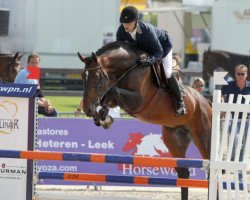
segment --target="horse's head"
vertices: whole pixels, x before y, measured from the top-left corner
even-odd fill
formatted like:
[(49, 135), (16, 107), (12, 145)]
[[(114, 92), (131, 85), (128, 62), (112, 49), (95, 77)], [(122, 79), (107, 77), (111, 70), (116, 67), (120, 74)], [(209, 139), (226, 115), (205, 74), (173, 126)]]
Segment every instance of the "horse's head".
[(96, 109), (109, 87), (109, 79), (102, 65), (98, 60), (98, 57), (93, 52), (91, 57), (85, 57), (78, 53), (78, 57), (79, 57), (81, 61), (85, 63), (85, 67), (81, 75), (83, 80), (84, 88), (83, 105), (83, 109), (85, 113), (88, 117), (93, 117), (96, 113)]
[(209, 79), (209, 77), (213, 76), (213, 72), (216, 67), (217, 65), (218, 67), (218, 60), (217, 62), (218, 53), (210, 50), (210, 47), (208, 50), (203, 53), (203, 57), (202, 61), (203, 67), (203, 77), (205, 81), (208, 81)]
[(9, 63), (10, 69), (9, 80), (10, 82), (14, 82), (16, 76), (20, 69), (20, 62), (23, 55), (23, 54), (21, 55), (20, 56), (18, 51), (10, 61)]
[(118, 83), (123, 82), (120, 80), (124, 78), (129, 71), (129, 69), (137, 67), (137, 63), (138, 55), (137, 51), (128, 44), (123, 42), (113, 42), (104, 46), (95, 53), (92, 53), (92, 56), (88, 57), (84, 57), (77, 53), (80, 60), (85, 63), (85, 68), (83, 71), (82, 76), (84, 87), (84, 92), (83, 109), (87, 116), (92, 117), (96, 117), (96, 108), (100, 103), (106, 93), (110, 88)]
[(14, 56), (6, 54), (7, 55), (2, 55), (1, 58), (0, 62), (1, 68), (1, 74), (0, 74), (2, 81), (7, 82), (14, 82), (16, 76), (20, 69), (20, 61), (23, 55), (19, 55), (19, 52), (17, 52)]

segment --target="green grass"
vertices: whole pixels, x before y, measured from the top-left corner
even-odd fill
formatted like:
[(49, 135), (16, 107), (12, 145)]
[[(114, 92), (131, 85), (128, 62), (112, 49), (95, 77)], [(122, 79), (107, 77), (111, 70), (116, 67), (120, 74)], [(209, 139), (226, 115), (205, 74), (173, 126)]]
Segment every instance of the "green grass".
[(51, 101), (52, 105), (60, 112), (75, 112), (77, 107), (79, 106), (80, 101), (82, 97), (68, 96), (46, 96), (45, 98)]
[[(68, 112), (72, 113), (76, 111), (76, 109), (79, 105), (80, 101), (81, 101), (82, 97), (68, 96), (45, 96), (46, 99), (50, 100), (54, 108), (55, 107), (59, 112)], [(121, 115), (126, 118), (132, 118), (129, 115), (124, 113), (124, 111), (121, 111)]]

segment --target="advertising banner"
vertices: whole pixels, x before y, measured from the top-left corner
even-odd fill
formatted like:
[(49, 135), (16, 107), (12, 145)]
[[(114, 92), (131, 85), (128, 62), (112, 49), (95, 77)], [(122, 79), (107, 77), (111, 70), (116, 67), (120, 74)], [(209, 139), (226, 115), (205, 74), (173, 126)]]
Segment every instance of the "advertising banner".
[(215, 1), (213, 6), (212, 19), (212, 41), (211, 48), (213, 49), (229, 51), (238, 54), (244, 54), (241, 56), (248, 56), (250, 53), (250, 43), (249, 39), (250, 23), (250, 0), (240, 0), (242, 1), (234, 0), (221, 0), (219, 1)]
[[(27, 150), (28, 140), (28, 117), (22, 117), (24, 116), (28, 116), (28, 112), (29, 100), (28, 98), (0, 97), (0, 149), (21, 150)], [(1, 192), (1, 199), (7, 200), (20, 199), (26, 199), (26, 187), (27, 165), (27, 160), (13, 159), (0, 158), (0, 186), (1, 190), (6, 192)], [(15, 188), (15, 192), (13, 194), (13, 188)]]
[[(109, 154), (132, 155), (138, 155), (164, 157), (171, 157), (171, 154), (164, 144), (162, 139), (161, 126), (144, 123), (131, 119), (116, 119), (110, 129), (104, 129), (101, 127), (96, 127), (93, 122), (93, 120), (87, 119), (78, 119), (39, 118), (38, 123), (37, 150), (46, 151), (76, 152), (81, 153), (94, 153)], [(127, 164), (94, 163), (63, 161), (38, 161), (37, 167), (38, 171), (61, 172), (72, 172), (87, 173), (106, 174), (130, 176), (147, 176), (154, 177), (177, 178), (175, 169), (168, 167), (144, 167)], [(201, 158), (201, 157), (195, 145), (191, 143), (187, 151), (186, 157), (190, 158)], [(190, 177), (194, 179), (205, 179), (205, 171), (198, 169), (190, 168)], [(66, 184), (65, 181), (60, 181), (44, 180), (39, 183), (48, 184)], [(82, 183), (76, 183), (70, 182), (67, 184), (84, 184)]]
[[(0, 83), (0, 150), (33, 150), (33, 145), (34, 125), (36, 120), (35, 111), (35, 102), (33, 97), (37, 87), (36, 85), (24, 84), (16, 84)], [(0, 158), (0, 186), (1, 190), (0, 199), (7, 200), (32, 200), (32, 161), (17, 159), (12, 159)]]

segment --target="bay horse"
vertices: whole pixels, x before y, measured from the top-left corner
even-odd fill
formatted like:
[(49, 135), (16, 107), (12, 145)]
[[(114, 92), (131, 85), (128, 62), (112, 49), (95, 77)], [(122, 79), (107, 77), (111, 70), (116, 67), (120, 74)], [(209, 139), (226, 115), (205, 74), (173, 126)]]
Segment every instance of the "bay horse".
[(0, 82), (13, 83), (18, 72), (19, 72), (20, 68), (20, 62), (21, 58), (23, 55), (20, 56), (18, 51), (15, 55), (9, 54), (0, 54)]
[[(182, 86), (185, 93), (184, 101), (188, 111), (186, 115), (182, 116), (176, 117), (175, 113), (174, 104), (171, 93), (164, 86), (158, 87), (154, 79), (152, 71), (150, 67), (143, 68), (138, 65), (138, 57), (143, 56), (143, 53), (135, 49), (128, 44), (123, 42), (113, 42), (104, 46), (95, 53), (88, 57), (85, 57), (78, 53), (80, 60), (85, 63), (85, 67), (82, 73), (83, 84), (85, 85), (83, 97), (83, 110), (88, 117), (93, 117), (95, 124), (100, 126), (107, 116), (109, 107), (119, 106), (130, 115), (141, 121), (156, 124), (162, 126), (163, 138), (165, 144), (174, 158), (185, 158), (186, 151), (191, 140), (195, 143), (204, 159), (210, 159), (211, 127), (212, 114), (210, 105), (200, 93), (188, 86)], [(189, 170), (186, 168), (176, 168), (177, 173), (179, 178), (189, 178)], [(188, 199), (188, 188), (181, 188), (181, 194), (182, 200)], [(103, 106), (97, 114), (96, 108), (99, 105)], [(101, 119), (99, 123), (98, 119)]]
[(249, 68), (248, 73), (248, 80), (250, 76), (250, 56), (248, 55), (244, 55), (226, 51), (218, 50), (211, 50), (209, 49), (203, 53), (203, 77), (205, 81), (209, 81), (209, 77), (213, 76), (213, 72), (215, 71), (217, 67), (220, 67), (224, 69), (224, 71), (227, 71), (231, 77), (235, 77), (235, 67), (240, 64), (244, 64), (245, 65)]

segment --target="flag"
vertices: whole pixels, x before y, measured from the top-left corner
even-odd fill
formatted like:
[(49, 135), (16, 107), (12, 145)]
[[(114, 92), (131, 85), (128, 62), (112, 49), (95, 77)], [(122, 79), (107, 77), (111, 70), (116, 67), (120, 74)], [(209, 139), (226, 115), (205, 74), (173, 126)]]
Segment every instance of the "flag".
[(29, 71), (30, 72), (26, 78), (29, 79), (34, 79), (39, 80), (40, 78), (40, 67), (31, 66), (27, 66), (27, 68)]
[(214, 72), (214, 86), (217, 85), (228, 85), (228, 84), (224, 78), (225, 78), (225, 76), (229, 73), (226, 71), (222, 71), (224, 72)]

